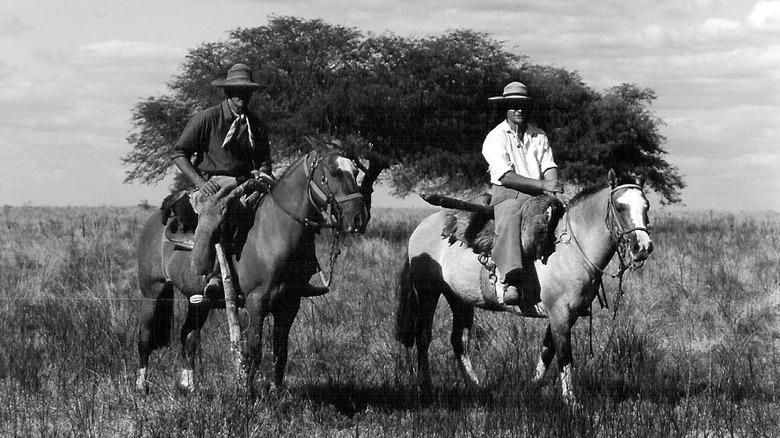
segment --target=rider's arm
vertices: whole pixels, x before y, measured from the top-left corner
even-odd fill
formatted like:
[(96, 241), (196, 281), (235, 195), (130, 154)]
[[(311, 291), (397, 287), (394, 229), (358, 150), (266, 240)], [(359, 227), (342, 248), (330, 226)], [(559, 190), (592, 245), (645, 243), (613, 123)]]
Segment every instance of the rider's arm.
[(197, 153), (200, 145), (204, 144), (208, 145), (208, 126), (205, 113), (201, 112), (191, 118), (174, 147), (174, 151), (172, 155), (172, 161), (195, 187), (206, 195), (211, 196), (219, 190), (219, 185), (214, 182), (210, 182), (203, 178), (197, 170), (192, 164), (191, 157)]
[(505, 173), (499, 180), (503, 186), (531, 195), (538, 195), (544, 193), (559, 193), (563, 191), (563, 186), (557, 175), (557, 168), (552, 168), (545, 171), (542, 181), (519, 175), (512, 171)]
[(184, 156), (178, 156), (173, 158), (173, 162), (180, 170), (185, 176), (196, 188), (200, 189), (207, 181), (200, 175), (192, 164), (189, 158)]

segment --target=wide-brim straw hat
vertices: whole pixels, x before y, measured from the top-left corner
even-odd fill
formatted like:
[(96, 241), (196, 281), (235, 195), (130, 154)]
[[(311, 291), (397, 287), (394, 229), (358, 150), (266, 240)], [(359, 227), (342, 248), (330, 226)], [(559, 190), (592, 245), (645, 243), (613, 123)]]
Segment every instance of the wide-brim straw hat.
[(526, 86), (520, 82), (514, 81), (506, 85), (501, 96), (489, 97), (488, 102), (501, 106), (508, 104), (520, 102), (530, 102), (531, 98)]
[(213, 86), (225, 88), (237, 88), (252, 89), (261, 88), (260, 84), (253, 82), (252, 77), (252, 70), (247, 65), (239, 63), (230, 68), (225, 79), (218, 79), (211, 82)]

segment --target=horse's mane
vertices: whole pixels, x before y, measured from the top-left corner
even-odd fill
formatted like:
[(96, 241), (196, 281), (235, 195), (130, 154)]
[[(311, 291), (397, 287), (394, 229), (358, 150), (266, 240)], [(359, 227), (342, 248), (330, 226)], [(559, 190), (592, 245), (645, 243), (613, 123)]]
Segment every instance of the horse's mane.
[[(591, 184), (581, 190), (570, 199), (569, 203), (570, 207), (576, 204), (607, 187), (607, 183), (603, 181), (599, 181), (599, 182)], [(623, 175), (617, 179), (616, 186), (624, 184), (636, 184), (636, 180), (632, 177), (628, 175)]]
[(307, 158), (311, 152), (315, 152), (321, 156), (333, 152), (342, 153), (341, 149), (339, 148), (323, 146), (324, 147), (312, 147), (311, 151), (302, 154), (298, 157), (294, 158), (281, 175), (279, 179), (285, 178), (290, 171), (301, 161)]
[(596, 193), (607, 187), (606, 183), (601, 182), (587, 186), (580, 191), (571, 198), (568, 205), (572, 206), (578, 203)]
[(302, 154), (302, 155), (294, 159), (286, 168), (278, 179), (280, 180), (285, 178), (299, 162), (305, 159), (309, 155), (307, 154)]

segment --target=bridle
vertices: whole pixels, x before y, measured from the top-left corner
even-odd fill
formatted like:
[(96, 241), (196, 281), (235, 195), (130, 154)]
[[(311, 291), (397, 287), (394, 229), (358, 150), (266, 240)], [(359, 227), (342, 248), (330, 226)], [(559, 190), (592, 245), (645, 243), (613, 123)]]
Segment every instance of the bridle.
[(627, 228), (617, 213), (617, 209), (614, 203), (614, 198), (613, 194), (618, 190), (623, 189), (634, 189), (638, 190), (642, 193), (642, 187), (635, 184), (624, 184), (612, 189), (608, 198), (608, 203), (605, 216), (605, 221), (612, 237), (613, 244), (616, 245), (616, 250), (619, 257), (621, 274), (630, 267), (633, 271), (644, 265), (644, 261), (632, 261), (626, 264), (625, 259), (628, 250), (628, 234), (637, 231), (645, 231), (649, 236), (650, 230), (645, 226), (635, 226)]
[[(340, 225), (342, 211), (341, 204), (357, 198), (362, 198), (362, 194), (358, 191), (342, 195), (335, 195), (327, 175), (332, 175), (323, 168), (322, 164), (325, 158), (336, 155), (342, 156), (336, 152), (323, 155), (317, 155), (309, 167), (309, 157), (316, 152), (312, 150), (303, 160), (304, 171), (307, 177), (307, 193), (309, 204), (317, 210), (320, 220), (312, 220), (305, 216), (301, 218), (290, 212), (279, 200), (275, 198), (273, 189), (270, 194), (278, 206), (290, 217), (307, 228), (318, 230), (325, 228), (337, 229)], [(319, 182), (315, 181), (315, 173), (319, 169), (322, 176)]]

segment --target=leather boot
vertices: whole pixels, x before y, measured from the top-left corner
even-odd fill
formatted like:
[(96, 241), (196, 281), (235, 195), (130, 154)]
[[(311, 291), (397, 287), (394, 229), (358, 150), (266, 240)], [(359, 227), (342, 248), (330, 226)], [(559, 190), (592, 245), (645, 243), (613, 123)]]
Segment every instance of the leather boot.
[(325, 294), (329, 292), (329, 288), (324, 286), (315, 286), (307, 283), (303, 285), (299, 288), (299, 295), (302, 297), (311, 297), (320, 296)]
[(222, 298), (224, 294), (223, 289), (221, 276), (216, 275), (211, 277), (208, 282), (204, 288), (204, 294), (207, 300), (212, 301), (216, 301)]
[(503, 300), (505, 305), (513, 306), (517, 306), (520, 310), (523, 316), (534, 318), (547, 318), (547, 314), (546, 310), (541, 302), (535, 303), (523, 296), (521, 292), (516, 286), (505, 283), (503, 293)]

